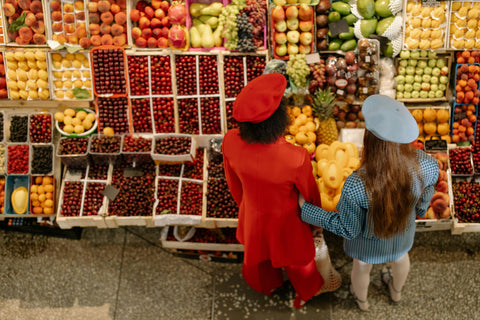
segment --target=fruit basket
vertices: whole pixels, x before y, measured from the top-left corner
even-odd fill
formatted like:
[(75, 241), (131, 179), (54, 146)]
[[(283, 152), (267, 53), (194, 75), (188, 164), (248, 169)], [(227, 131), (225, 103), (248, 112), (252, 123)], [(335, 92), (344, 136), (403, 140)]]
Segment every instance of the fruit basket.
[[(53, 0), (47, 2), (46, 7), (45, 19), (49, 28), (46, 29), (47, 33), (47, 39), (58, 42), (57, 46), (81, 46), (87, 49), (90, 45), (89, 34), (87, 27), (87, 18), (86, 5), (84, 0), (77, 0), (73, 1), (63, 0)], [(55, 45), (52, 44), (52, 48), (56, 49)]]
[(456, 50), (464, 50), (462, 49), (471, 50), (480, 49), (480, 26), (477, 22), (477, 19), (480, 14), (480, 4), (476, 1), (456, 1), (451, 4), (449, 15), (450, 14), (448, 34), (448, 48)]
[(90, 36), (89, 41), (85, 40), (85, 44), (81, 43), (80, 45), (84, 48), (88, 48), (90, 45), (94, 47), (107, 46), (116, 46), (119, 48), (127, 45), (127, 19), (128, 21), (127, 1), (114, 0), (106, 2), (94, 1), (87, 1), (86, 12), (88, 14), (87, 25), (88, 35)]
[[(225, 50), (224, 43), (224, 38), (220, 36), (223, 30), (223, 28), (218, 27), (218, 20), (223, 8), (229, 3), (225, 0), (221, 1), (208, 1), (208, 2), (192, 0), (186, 0), (185, 2), (186, 14), (186, 28), (189, 33), (188, 41), (190, 42), (189, 51), (200, 51), (221, 50)], [(212, 36), (206, 38), (210, 41), (204, 41), (204, 38), (200, 36), (202, 32)], [(204, 25), (201, 28), (200, 25)]]
[(452, 115), (451, 120), (451, 125), (452, 143), (456, 143), (458, 145), (467, 145), (473, 143), (475, 139), (477, 126), (478, 121), (477, 120), (478, 113), (477, 106), (472, 104), (461, 104), (453, 103)]
[[(29, 202), (30, 188), (30, 175), (9, 175), (6, 177), (5, 188), (5, 199), (4, 214), (11, 214), (15, 215), (19, 214), (26, 215), (30, 214)], [(14, 197), (12, 198), (12, 192), (19, 192), (18, 197)], [(11, 203), (14, 199), (15, 203)]]
[(124, 97), (128, 94), (127, 69), (127, 60), (125, 50), (120, 47), (105, 45), (94, 48), (90, 51), (90, 58), (92, 66), (93, 76), (93, 85), (95, 96), (110, 97)]
[(449, 67), (452, 62), (452, 54), (437, 53), (434, 51), (414, 51), (402, 50), (399, 57), (395, 58), (395, 66), (397, 70), (397, 74), (395, 78), (397, 82), (396, 95), (397, 100), (402, 102), (417, 103), (426, 103), (444, 101), (448, 101), (450, 77), (451, 71)]
[(117, 96), (115, 97), (96, 97), (95, 102), (95, 109), (98, 116), (98, 131), (103, 132), (106, 127), (112, 128), (114, 133), (117, 134), (131, 133), (133, 131), (131, 118), (132, 119), (130, 100), (127, 96)]
[(52, 97), (54, 100), (67, 101), (75, 100), (88, 101), (93, 101), (93, 89), (90, 56), (88, 52), (82, 51), (74, 53), (70, 53), (67, 51), (56, 51), (49, 53), (49, 62), (51, 66), (52, 74), (50, 78), (50, 86), (52, 89)]
[(6, 151), (7, 159), (6, 163), (7, 171), (7, 175), (14, 174), (19, 174), (21, 175), (26, 174), (30, 174), (30, 162), (31, 157), (30, 150), (30, 145), (27, 143), (9, 143), (7, 146), (7, 153)]
[[(69, 109), (74, 111), (70, 116), (72, 118), (76, 117), (80, 111), (86, 112), (86, 117), (81, 120), (82, 126), (84, 126), (84, 131), (86, 127), (88, 129), (81, 133), (77, 133), (73, 132), (69, 133), (63, 130), (65, 124), (63, 121), (59, 121), (55, 113), (55, 127), (60, 134), (65, 137), (75, 138), (82, 137), (87, 137), (96, 132), (98, 124), (98, 122), (94, 111), (90, 109), (86, 108), (76, 108), (75, 110)], [(85, 128), (83, 121), (88, 118), (93, 119)], [(91, 114), (93, 116), (88, 116)]]
[(123, 157), (127, 162), (132, 163), (147, 163), (152, 161), (151, 154), (152, 150), (153, 138), (153, 134), (141, 133), (136, 133), (132, 134), (123, 134), (122, 137), (121, 153)]
[(451, 1), (438, 1), (431, 7), (430, 2), (426, 3), (420, 0), (413, 1), (404, 1), (404, 8), (403, 12), (404, 16), (403, 35), (404, 33), (403, 45), (404, 49), (415, 50), (415, 49), (426, 50), (437, 50), (446, 49), (448, 45), (447, 34), (449, 23), (449, 13)]
[(151, 154), (151, 156), (157, 165), (163, 163), (176, 163), (191, 162), (195, 160), (197, 145), (195, 137), (185, 134), (157, 134), (153, 136), (153, 144)]
[(438, 139), (446, 140), (449, 144), (451, 139), (449, 134), (450, 132), (450, 117), (451, 113), (449, 104), (432, 104), (430, 105), (417, 105), (415, 106), (407, 105), (407, 108), (415, 119), (419, 128), (419, 137), (416, 139), (424, 142), (425, 140)]

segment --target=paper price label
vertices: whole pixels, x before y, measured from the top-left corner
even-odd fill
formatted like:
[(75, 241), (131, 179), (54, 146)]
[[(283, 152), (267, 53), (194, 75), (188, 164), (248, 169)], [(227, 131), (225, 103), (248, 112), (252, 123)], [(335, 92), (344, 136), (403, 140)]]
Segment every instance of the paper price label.
[(305, 57), (307, 64), (311, 64), (320, 63), (320, 57), (319, 53), (312, 53), (314, 54), (309, 54), (305, 56)]
[(107, 185), (103, 191), (102, 190), (102, 195), (103, 195), (109, 199), (110, 201), (114, 201), (115, 199), (118, 195), (120, 190), (116, 188), (111, 185)]

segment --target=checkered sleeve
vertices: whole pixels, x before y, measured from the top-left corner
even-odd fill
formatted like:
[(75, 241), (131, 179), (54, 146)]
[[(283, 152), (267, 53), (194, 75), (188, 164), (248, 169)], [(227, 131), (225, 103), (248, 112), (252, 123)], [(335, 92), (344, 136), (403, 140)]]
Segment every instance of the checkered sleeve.
[(416, 215), (420, 217), (424, 217), (429, 206), (432, 197), (435, 191), (434, 187), (438, 179), (439, 171), (438, 162), (432, 157), (424, 152), (419, 150), (420, 165), (424, 176), (424, 189), (422, 194), (416, 206)]
[(357, 200), (365, 193), (356, 180), (358, 177), (349, 176), (346, 181), (342, 190), (342, 194), (336, 207), (339, 212), (330, 212), (306, 202), (302, 207), (301, 217), (303, 221), (313, 225), (318, 226), (347, 239), (353, 239), (359, 235), (365, 223), (366, 209), (362, 208)]

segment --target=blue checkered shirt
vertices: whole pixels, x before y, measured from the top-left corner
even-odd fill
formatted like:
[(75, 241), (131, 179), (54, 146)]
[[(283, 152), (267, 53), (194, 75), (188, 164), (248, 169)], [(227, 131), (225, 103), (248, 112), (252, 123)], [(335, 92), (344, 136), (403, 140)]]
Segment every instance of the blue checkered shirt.
[(369, 200), (366, 193), (364, 183), (355, 170), (345, 181), (339, 201), (336, 208), (339, 212), (329, 212), (307, 202), (302, 206), (301, 218), (304, 222), (321, 227), (345, 238), (344, 245), (345, 253), (351, 257), (370, 264), (377, 264), (396, 260), (410, 250), (413, 244), (415, 232), (415, 216), (424, 217), (434, 192), (434, 186), (438, 178), (438, 164), (436, 160), (422, 151), (418, 150), (417, 155), (420, 165), (420, 170), (424, 183), (423, 190), (419, 179), (415, 177), (413, 187), (416, 198), (416, 204), (413, 209), (405, 231), (391, 238), (385, 239), (378, 238), (369, 227), (368, 214)]

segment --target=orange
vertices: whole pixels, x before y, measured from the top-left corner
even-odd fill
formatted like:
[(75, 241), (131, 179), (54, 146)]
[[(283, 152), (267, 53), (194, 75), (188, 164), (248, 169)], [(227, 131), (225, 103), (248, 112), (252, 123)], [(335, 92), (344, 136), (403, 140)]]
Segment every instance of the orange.
[(424, 125), (423, 129), (426, 134), (429, 135), (435, 134), (437, 130), (437, 126), (435, 122), (425, 122)]
[(438, 123), (437, 130), (438, 134), (443, 135), (447, 135), (449, 133), (450, 129), (450, 127), (448, 123), (440, 123), (439, 125)]
[(292, 108), (291, 111), (294, 117), (299, 117), (297, 116), (301, 114), (301, 109), (297, 106), (296, 106)]
[(444, 123), (448, 122), (449, 118), (449, 113), (447, 109), (439, 109), (437, 112), (437, 122), (440, 123)]
[(312, 110), (311, 106), (307, 105), (306, 105), (304, 106), (303, 106), (301, 110), (303, 114), (308, 115), (306, 116), (311, 116), (312, 114)]
[(415, 119), (417, 122), (421, 122), (423, 118), (423, 114), (422, 110), (418, 109), (416, 109), (412, 111), (412, 115)]
[(432, 108), (426, 108), (423, 113), (423, 117), (424, 121), (428, 122), (432, 122), (436, 120), (436, 111)]

